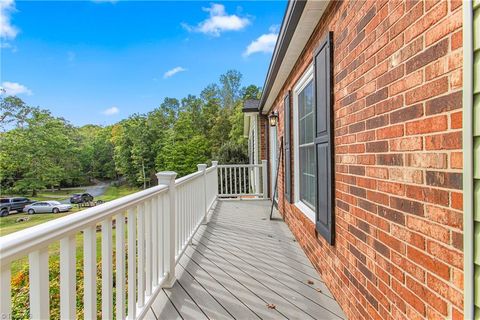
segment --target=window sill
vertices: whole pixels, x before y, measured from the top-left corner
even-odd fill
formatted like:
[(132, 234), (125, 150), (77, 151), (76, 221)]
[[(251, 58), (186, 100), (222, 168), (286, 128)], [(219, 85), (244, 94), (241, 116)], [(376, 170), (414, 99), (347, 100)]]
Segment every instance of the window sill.
[(295, 201), (295, 206), (308, 218), (315, 224), (315, 220), (316, 216), (315, 211), (314, 211), (309, 207), (302, 202), (301, 201), (297, 201), (296, 203)]

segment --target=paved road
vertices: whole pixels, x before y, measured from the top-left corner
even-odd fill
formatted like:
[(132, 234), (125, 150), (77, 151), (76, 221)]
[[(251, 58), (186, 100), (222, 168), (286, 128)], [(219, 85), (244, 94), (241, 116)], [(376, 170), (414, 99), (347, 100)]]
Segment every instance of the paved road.
[[(101, 182), (95, 185), (86, 187), (85, 189), (85, 193), (90, 193), (94, 198), (99, 196), (103, 195), (110, 184), (105, 182)], [(68, 197), (67, 199), (61, 200), (59, 201), (62, 203), (69, 204), (70, 202)]]

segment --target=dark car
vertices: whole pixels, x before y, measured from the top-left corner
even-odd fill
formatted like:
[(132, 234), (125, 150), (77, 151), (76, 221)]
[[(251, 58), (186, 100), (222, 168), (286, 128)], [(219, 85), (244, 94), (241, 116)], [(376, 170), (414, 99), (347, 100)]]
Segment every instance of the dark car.
[(1, 217), (9, 215), (10, 211), (16, 211), (17, 213), (21, 213), (25, 207), (33, 202), (28, 199), (29, 198), (19, 197), (14, 197), (12, 198), (1, 198), (0, 201), (0, 215)]
[(85, 203), (88, 202), (92, 202), (94, 198), (91, 194), (87, 193), (83, 193), (81, 194), (73, 194), (70, 199), (70, 203), (75, 204)]

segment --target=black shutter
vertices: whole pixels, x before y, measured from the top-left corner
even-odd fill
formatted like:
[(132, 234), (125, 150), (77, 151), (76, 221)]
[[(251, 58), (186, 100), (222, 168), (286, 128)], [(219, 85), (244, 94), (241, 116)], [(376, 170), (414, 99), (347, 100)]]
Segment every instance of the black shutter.
[(332, 77), (331, 70), (332, 65), (331, 60), (332, 56), (331, 51), (332, 35), (331, 31), (315, 51), (314, 56), (314, 97), (315, 101), (316, 127), (315, 147), (316, 153), (316, 178), (317, 182), (316, 195), (316, 230), (320, 234), (332, 245), (334, 241), (334, 212), (333, 199), (334, 195), (333, 174), (333, 165), (332, 156), (333, 152), (332, 135), (332, 110), (331, 81)]
[(292, 201), (291, 178), (291, 125), (290, 121), (291, 117), (290, 112), (290, 92), (288, 92), (284, 99), (284, 145), (285, 153), (284, 169), (285, 167), (284, 176), (284, 193), (287, 200), (290, 204)]

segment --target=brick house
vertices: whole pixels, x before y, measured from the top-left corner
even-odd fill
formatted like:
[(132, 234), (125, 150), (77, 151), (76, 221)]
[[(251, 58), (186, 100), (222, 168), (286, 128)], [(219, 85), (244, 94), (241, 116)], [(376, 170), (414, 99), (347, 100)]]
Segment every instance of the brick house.
[[(478, 2), (464, 4), (460, 1), (289, 1), (257, 110), (259, 119), (269, 117), (273, 122), (260, 138), (259, 147), (270, 166), (270, 196), (274, 194), (276, 169), (280, 158), (278, 174), (278, 209), (307, 255), (350, 319), (371, 319), (478, 318), (480, 272), (474, 271), (480, 260), (473, 233), (480, 234), (473, 212), (478, 205), (480, 171), (473, 171), (479, 160), (479, 126), (472, 125), (472, 120), (479, 122), (480, 101), (477, 76), (479, 67)], [(467, 124), (462, 127), (462, 110)], [(281, 147), (283, 155), (278, 158)]]

